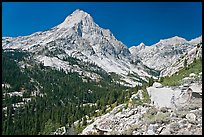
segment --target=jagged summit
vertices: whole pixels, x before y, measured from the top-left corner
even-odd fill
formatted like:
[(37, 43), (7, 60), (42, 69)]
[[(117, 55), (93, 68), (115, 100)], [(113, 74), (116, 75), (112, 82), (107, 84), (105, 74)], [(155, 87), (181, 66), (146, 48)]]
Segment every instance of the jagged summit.
[(76, 9), (72, 14), (67, 17), (83, 17), (81, 18), (86, 17), (88, 17), (93, 18), (90, 16), (91, 15), (86, 12), (82, 10), (78, 9)]
[(142, 42), (137, 46), (136, 45), (137, 50), (140, 50), (145, 49), (146, 45)]
[[(32, 34), (28, 36), (25, 36), (13, 38), (2, 38), (2, 45), (3, 49), (17, 49), (35, 53), (35, 59), (40, 62), (43, 62), (45, 66), (55, 67), (57, 68), (70, 69), (66, 66), (67, 64), (62, 59), (66, 55), (73, 56), (84, 61), (94, 62), (97, 65), (102, 68), (107, 72), (114, 72), (117, 74), (124, 76), (124, 80), (131, 84), (129, 85), (134, 85), (138, 84), (138, 80), (134, 81), (130, 77), (126, 75), (130, 72), (137, 74), (144, 80), (146, 80), (146, 77), (150, 77), (151, 73), (144, 65), (148, 66), (148, 67), (160, 70), (170, 65), (185, 52), (192, 47), (186, 40), (177, 36), (167, 39), (161, 40), (159, 45), (155, 44), (151, 46), (147, 46), (143, 43), (137, 46), (133, 46), (129, 48), (120, 41), (116, 39), (110, 30), (102, 28), (94, 22), (93, 18), (87, 13), (82, 10), (78, 9), (71, 14), (60, 24), (46, 31), (38, 32)], [(139, 60), (142, 62), (138, 64), (131, 63)], [(54, 62), (52, 57), (59, 57), (58, 59), (54, 58)], [(186, 45), (184, 44), (182, 42), (186, 42)]]
[(83, 11), (83, 10), (78, 9), (73, 12), (73, 13), (66, 17), (66, 18), (63, 23), (62, 22), (59, 26), (58, 24), (58, 28), (70, 28), (74, 26), (74, 25), (83, 21), (93, 23), (93, 18), (88, 13)]
[(88, 13), (80, 9), (76, 9), (72, 14), (78, 14), (79, 13), (88, 14)]
[(162, 39), (157, 43), (155, 44), (159, 45), (157, 44), (162, 44), (163, 46), (163, 44), (167, 45), (180, 44), (188, 42), (187, 41), (187, 40), (183, 38), (178, 36), (176, 36), (166, 39)]
[(186, 40), (184, 38), (177, 36), (173, 36), (175, 37), (171, 37), (166, 39), (162, 39), (159, 41), (166, 40)]
[(134, 55), (140, 57), (140, 58), (144, 64), (151, 68), (158, 69), (156, 70), (161, 70), (168, 67), (174, 62), (181, 56), (194, 47), (193, 45), (195, 45), (201, 42), (202, 42), (202, 37), (199, 37), (194, 39), (190, 42), (183, 38), (178, 36), (176, 36), (169, 38), (160, 40), (159, 42), (150, 46), (146, 46), (145, 48), (138, 48), (144, 46), (136, 46), (132, 47), (129, 49), (132, 55)]
[(145, 49), (146, 46), (142, 41), (139, 45), (130, 47), (129, 49), (132, 55), (133, 54), (134, 55), (135, 54), (143, 49)]
[(143, 42), (142, 42), (137, 46), (143, 48), (146, 46)]
[(184, 38), (178, 36), (173, 36), (175, 37), (169, 38), (169, 40), (182, 41), (186, 41), (184, 42), (188, 41)]

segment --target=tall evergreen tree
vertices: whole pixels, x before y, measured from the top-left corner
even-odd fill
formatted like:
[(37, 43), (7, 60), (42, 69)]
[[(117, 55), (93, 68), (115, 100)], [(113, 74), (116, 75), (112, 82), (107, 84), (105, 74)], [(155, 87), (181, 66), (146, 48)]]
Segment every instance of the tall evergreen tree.
[(187, 59), (185, 57), (184, 62), (184, 67), (186, 70), (187, 66)]

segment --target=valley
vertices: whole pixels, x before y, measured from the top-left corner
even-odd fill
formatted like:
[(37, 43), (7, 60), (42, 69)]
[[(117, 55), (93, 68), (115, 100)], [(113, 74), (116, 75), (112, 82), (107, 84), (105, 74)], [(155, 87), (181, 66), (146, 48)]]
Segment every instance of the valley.
[(64, 22), (48, 30), (37, 32), (27, 36), (11, 37), (2, 37), (2, 134), (5, 135), (98, 135), (104, 134), (111, 135), (150, 135), (189, 134), (193, 135), (198, 134), (202, 134), (202, 35), (189, 41), (183, 38), (177, 36), (170, 38), (160, 40), (158, 43), (148, 46), (143, 43), (137, 46), (128, 47), (120, 41), (116, 39), (110, 30), (101, 28), (87, 12), (77, 9), (70, 15), (65, 18)]

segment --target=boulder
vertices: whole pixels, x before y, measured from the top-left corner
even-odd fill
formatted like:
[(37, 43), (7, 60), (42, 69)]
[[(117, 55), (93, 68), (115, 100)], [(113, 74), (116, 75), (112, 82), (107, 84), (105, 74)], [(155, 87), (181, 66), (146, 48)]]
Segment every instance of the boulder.
[(202, 72), (200, 72), (199, 75), (202, 76)]
[(157, 82), (154, 82), (153, 85), (153, 87), (158, 88), (162, 88), (162, 84)]
[(194, 80), (194, 78), (192, 77), (186, 77), (182, 79), (183, 84), (191, 84)]
[(202, 111), (202, 108), (197, 109), (201, 111)]
[(189, 113), (186, 115), (186, 119), (190, 122), (193, 122), (193, 124), (196, 120), (196, 115), (193, 113)]
[(148, 130), (147, 133), (147, 135), (155, 135), (156, 133), (152, 130)]
[(178, 124), (181, 125), (187, 125), (188, 124), (188, 120), (184, 119), (182, 119), (178, 121)]
[(186, 128), (188, 125), (188, 121), (186, 119), (182, 119), (177, 122), (179, 124), (180, 128)]
[(184, 87), (189, 87), (189, 83), (188, 85), (187, 83), (182, 86)]
[(190, 129), (192, 126), (192, 124), (188, 124), (187, 128)]
[(196, 74), (195, 73), (191, 73), (190, 75), (189, 73), (189, 77), (196, 77)]

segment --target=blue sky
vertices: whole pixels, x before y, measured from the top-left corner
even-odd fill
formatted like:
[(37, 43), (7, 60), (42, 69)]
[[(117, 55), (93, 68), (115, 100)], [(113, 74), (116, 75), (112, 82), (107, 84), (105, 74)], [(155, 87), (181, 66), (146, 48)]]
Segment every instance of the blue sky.
[(47, 30), (63, 22), (65, 18), (75, 10), (80, 9), (85, 11), (90, 14), (98, 25), (103, 28), (109, 29), (117, 39), (121, 41), (129, 47), (133, 45), (137, 45), (143, 41), (146, 45), (151, 45), (157, 42), (161, 39), (169, 38), (175, 36), (179, 36), (190, 40), (201, 35), (202, 35), (202, 2), (66, 2), (68, 3), (62, 2), (2, 2), (2, 32), (3, 36), (9, 36), (13, 37), (29, 35), (35, 32), (40, 31)]

